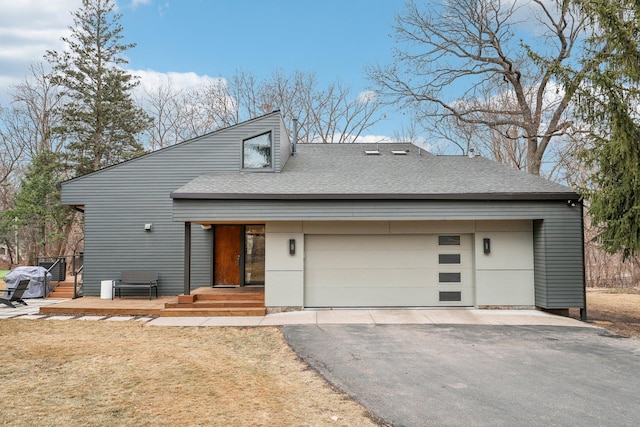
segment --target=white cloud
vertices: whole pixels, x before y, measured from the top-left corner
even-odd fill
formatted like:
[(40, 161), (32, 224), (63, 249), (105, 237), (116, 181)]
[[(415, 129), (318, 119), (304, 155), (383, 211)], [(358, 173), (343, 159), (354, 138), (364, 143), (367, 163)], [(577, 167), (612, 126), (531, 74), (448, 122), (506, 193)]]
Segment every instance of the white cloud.
[(140, 88), (147, 91), (152, 92), (159, 87), (169, 85), (176, 91), (193, 89), (207, 85), (211, 85), (226, 84), (226, 79), (219, 77), (212, 77), (205, 75), (199, 75), (193, 72), (159, 72), (152, 70), (131, 70), (130, 74), (140, 77)]
[(73, 22), (71, 11), (76, 10), (81, 4), (81, 0), (52, 1), (48, 0), (0, 0), (0, 41), (0, 98), (0, 102), (4, 104), (8, 99), (8, 93), (9, 87), (22, 81), (28, 73), (30, 63), (42, 61), (46, 50), (56, 50), (62, 48), (63, 44), (60, 38), (69, 34), (69, 27)]
[(358, 96), (358, 102), (362, 103), (363, 104), (368, 104), (372, 102), (376, 101), (378, 96), (376, 92), (372, 90), (365, 90), (367, 91), (360, 92)]
[(141, 5), (146, 5), (151, 4), (151, 0), (132, 0), (131, 3), (131, 8), (135, 8)]
[[(360, 143), (387, 143), (398, 142), (392, 138), (388, 136), (382, 135), (360, 135), (355, 142)], [(353, 142), (353, 137), (351, 137), (351, 141)]]
[[(0, 104), (5, 104), (10, 101), (8, 93), (11, 86), (20, 83), (28, 75), (30, 64), (43, 61), (46, 50), (61, 50), (65, 48), (61, 38), (70, 35), (69, 27), (73, 25), (73, 18), (72, 13), (80, 8), (83, 0), (0, 0), (0, 63)], [(132, 7), (149, 4), (152, 0), (131, 0)]]
[[(361, 135), (357, 137), (353, 135), (340, 133), (337, 133), (327, 140), (334, 142), (353, 143), (389, 143), (398, 142), (391, 137), (383, 135)], [(310, 143), (318, 143), (322, 142), (322, 138), (319, 136), (310, 136)]]

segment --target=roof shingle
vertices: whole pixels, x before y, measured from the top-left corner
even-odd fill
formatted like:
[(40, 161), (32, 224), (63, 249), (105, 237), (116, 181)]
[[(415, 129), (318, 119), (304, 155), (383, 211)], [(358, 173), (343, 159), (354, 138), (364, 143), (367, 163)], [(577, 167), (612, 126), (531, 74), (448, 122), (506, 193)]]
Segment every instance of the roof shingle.
[[(472, 198), (503, 199), (508, 198), (535, 199), (576, 197), (575, 193), (568, 187), (506, 166), (482, 157), (452, 156), (435, 156), (410, 144), (298, 144), (296, 156), (290, 157), (281, 173), (257, 172), (241, 172), (233, 174), (204, 174), (171, 194), (173, 198), (221, 199), (230, 198), (313, 198), (317, 199), (328, 198), (436, 198), (458, 199)], [(364, 151), (377, 149), (380, 155), (367, 155)], [(391, 151), (406, 150), (407, 155), (394, 155)]]

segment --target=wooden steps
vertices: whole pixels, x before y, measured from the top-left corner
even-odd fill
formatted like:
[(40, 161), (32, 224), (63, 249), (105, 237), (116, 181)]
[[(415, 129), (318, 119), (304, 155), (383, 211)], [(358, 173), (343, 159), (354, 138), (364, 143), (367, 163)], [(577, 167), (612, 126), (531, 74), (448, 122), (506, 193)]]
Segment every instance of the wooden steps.
[(165, 304), (165, 308), (159, 315), (164, 317), (185, 316), (264, 316), (267, 312), (264, 304), (264, 288), (259, 287), (257, 288), (200, 288), (194, 293), (190, 295), (179, 295), (177, 301), (170, 302)]
[[(179, 317), (240, 316), (264, 316), (266, 312), (264, 301), (264, 287), (222, 288), (201, 287), (196, 289), (189, 295), (182, 295), (171, 297), (163, 296), (149, 300), (147, 296), (126, 297), (111, 299), (103, 299), (92, 296), (88, 296), (41, 307), (40, 314), (74, 315), (72, 316), (93, 315)], [(69, 291), (73, 293), (73, 282)], [(56, 298), (53, 292), (49, 298)], [(69, 288), (68, 284), (61, 289)]]
[(74, 282), (59, 282), (55, 286), (51, 292), (47, 297), (49, 299), (69, 299), (74, 298)]

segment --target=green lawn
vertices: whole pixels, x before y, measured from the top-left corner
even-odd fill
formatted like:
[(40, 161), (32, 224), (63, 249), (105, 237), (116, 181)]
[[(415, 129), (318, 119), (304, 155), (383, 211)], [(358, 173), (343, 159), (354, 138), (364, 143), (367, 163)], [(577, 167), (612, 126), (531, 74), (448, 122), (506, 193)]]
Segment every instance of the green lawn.
[(11, 270), (0, 270), (0, 280), (3, 280), (5, 275)]

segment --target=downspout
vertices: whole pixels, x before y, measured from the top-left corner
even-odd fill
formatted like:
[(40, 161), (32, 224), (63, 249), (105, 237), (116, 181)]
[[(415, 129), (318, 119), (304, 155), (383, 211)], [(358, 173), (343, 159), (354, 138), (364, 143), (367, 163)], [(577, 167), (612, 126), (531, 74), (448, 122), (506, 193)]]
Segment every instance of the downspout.
[(298, 134), (298, 120), (297, 118), (293, 118), (293, 137), (292, 150), (291, 155), (294, 156), (296, 155), (297, 144)]
[(582, 269), (583, 291), (583, 307), (580, 311), (580, 320), (584, 322), (588, 322), (587, 313), (586, 285), (585, 256), (585, 245), (584, 222), (584, 205), (583, 200), (580, 200), (581, 218), (582, 245)]

